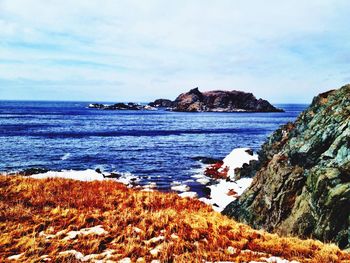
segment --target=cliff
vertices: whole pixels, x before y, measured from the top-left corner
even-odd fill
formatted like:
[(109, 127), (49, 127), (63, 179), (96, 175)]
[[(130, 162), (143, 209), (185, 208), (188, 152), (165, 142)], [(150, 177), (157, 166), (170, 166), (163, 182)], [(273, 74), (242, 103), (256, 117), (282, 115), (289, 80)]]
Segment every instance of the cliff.
[(350, 236), (349, 226), (350, 211), (350, 84), (337, 90), (333, 90), (316, 96), (309, 108), (301, 114), (295, 122), (285, 125), (272, 134), (259, 153), (259, 160), (240, 170), (240, 174), (246, 176), (255, 176), (251, 186), (246, 190), (240, 198), (227, 206), (223, 213), (256, 228), (261, 228), (282, 234), (290, 234), (305, 237), (314, 237), (323, 241), (335, 242), (342, 248), (350, 248)]
[(247, 93), (240, 91), (222, 91), (218, 90), (216, 91), (200, 92), (198, 88), (195, 88), (186, 93), (180, 94), (174, 102), (173, 109), (174, 111), (197, 112), (207, 111), (226, 112), (282, 112), (284, 110), (278, 109), (273, 106), (267, 101), (262, 99), (258, 99), (251, 93)]

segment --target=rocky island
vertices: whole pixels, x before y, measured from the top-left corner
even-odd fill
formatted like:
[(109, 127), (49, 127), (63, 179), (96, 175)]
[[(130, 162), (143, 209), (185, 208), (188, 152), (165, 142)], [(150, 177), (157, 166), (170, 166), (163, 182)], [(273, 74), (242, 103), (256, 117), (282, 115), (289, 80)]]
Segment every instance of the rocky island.
[(350, 84), (337, 90), (333, 90), (319, 95), (315, 97), (310, 107), (300, 115), (294, 123), (288, 123), (276, 131), (261, 148), (258, 161), (254, 161), (237, 172), (242, 176), (254, 176), (253, 182), (240, 198), (230, 204), (224, 209), (223, 213), (255, 228), (259, 228), (285, 235), (297, 235), (301, 237), (312, 237), (324, 241), (337, 243), (341, 248), (350, 248), (349, 220), (350, 216)]
[(94, 109), (105, 110), (156, 110), (156, 108), (154, 108), (148, 105), (144, 106), (141, 105), (136, 103), (128, 102), (130, 103), (121, 103), (111, 104), (113, 105), (94, 103), (89, 105), (88, 108)]
[(283, 112), (283, 110), (275, 107), (265, 100), (256, 98), (252, 93), (247, 93), (240, 91), (226, 91), (218, 90), (205, 92), (201, 92), (198, 88), (195, 88), (186, 93), (182, 93), (173, 101), (166, 99), (158, 99), (145, 106), (131, 102), (127, 103), (118, 103), (110, 105), (95, 103), (88, 105), (89, 108), (104, 110), (155, 110), (162, 108), (170, 111), (187, 112)]
[(240, 91), (226, 91), (218, 90), (205, 92), (201, 92), (198, 88), (195, 88), (186, 93), (181, 94), (177, 97), (173, 103), (172, 108), (173, 111), (190, 112), (283, 112), (283, 110), (277, 108), (272, 105), (267, 101), (262, 99), (258, 99), (251, 93), (247, 93)]

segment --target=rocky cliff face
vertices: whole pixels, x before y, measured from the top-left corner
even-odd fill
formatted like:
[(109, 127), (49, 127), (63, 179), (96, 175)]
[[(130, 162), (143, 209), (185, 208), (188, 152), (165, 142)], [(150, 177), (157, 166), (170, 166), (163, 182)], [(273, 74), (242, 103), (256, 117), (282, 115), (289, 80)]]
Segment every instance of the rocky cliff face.
[(262, 147), (259, 156), (259, 161), (241, 170), (240, 175), (255, 176), (252, 184), (239, 199), (233, 202), (226, 207), (223, 213), (255, 227), (283, 234), (295, 234), (304, 237), (314, 237), (324, 241), (336, 242), (341, 248), (350, 247), (350, 84), (337, 90), (330, 91), (315, 97), (310, 107), (298, 117), (295, 123), (290, 123), (277, 130)]
[(173, 111), (198, 112), (204, 111), (231, 112), (242, 112), (246, 111), (251, 112), (279, 112), (284, 111), (273, 106), (267, 101), (260, 99), (256, 99), (254, 95), (250, 93), (246, 93), (241, 91), (219, 91), (200, 92), (198, 88), (195, 88), (186, 93), (180, 94), (174, 102)]

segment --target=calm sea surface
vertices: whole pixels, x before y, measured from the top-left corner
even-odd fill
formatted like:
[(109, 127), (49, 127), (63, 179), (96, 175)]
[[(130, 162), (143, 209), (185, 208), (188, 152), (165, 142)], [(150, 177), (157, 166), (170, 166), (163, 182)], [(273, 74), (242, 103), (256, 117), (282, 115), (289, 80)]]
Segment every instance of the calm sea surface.
[[(0, 101), (0, 172), (16, 171), (34, 167), (39, 167), (57, 171), (64, 169), (82, 170), (99, 168), (105, 171), (129, 172), (142, 178), (141, 184), (156, 182), (161, 189), (167, 189), (172, 181), (188, 181), (200, 164), (192, 158), (200, 156), (219, 158), (223, 158), (235, 148), (240, 147), (249, 147), (257, 151), (269, 134), (282, 124), (294, 120), (307, 105), (276, 105), (286, 110), (286, 113), (182, 113), (162, 111), (104, 111), (85, 108), (90, 103), (82, 102), (36, 102)], [(186, 183), (194, 190), (199, 187), (199, 183), (190, 181)]]

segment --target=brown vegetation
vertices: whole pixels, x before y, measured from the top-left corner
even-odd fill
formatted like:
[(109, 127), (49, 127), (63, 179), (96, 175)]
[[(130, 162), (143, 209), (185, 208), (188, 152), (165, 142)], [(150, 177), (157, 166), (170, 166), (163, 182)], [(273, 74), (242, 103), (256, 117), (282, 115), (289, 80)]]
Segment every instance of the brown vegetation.
[(224, 161), (219, 161), (206, 167), (204, 174), (209, 177), (216, 179), (227, 179), (228, 177), (228, 172), (229, 168), (227, 167), (222, 167), (224, 163), (222, 162)]
[(112, 181), (83, 182), (63, 179), (48, 179), (40, 180), (11, 176), (0, 176), (0, 258), (5, 261), (10, 256), (22, 254), (18, 260), (25, 262), (42, 262), (50, 259), (54, 262), (76, 262), (85, 260), (90, 262), (99, 259), (118, 261), (129, 257), (132, 262), (151, 262), (154, 258), (164, 262), (192, 262), (219, 261), (248, 262), (252, 260), (260, 261), (273, 255), (302, 262), (350, 262), (350, 256), (333, 245), (326, 245), (314, 240), (302, 240), (295, 238), (283, 238), (276, 235), (254, 230), (247, 226), (236, 222), (214, 211), (208, 206), (197, 200), (179, 197), (173, 193), (145, 192), (131, 189)]

